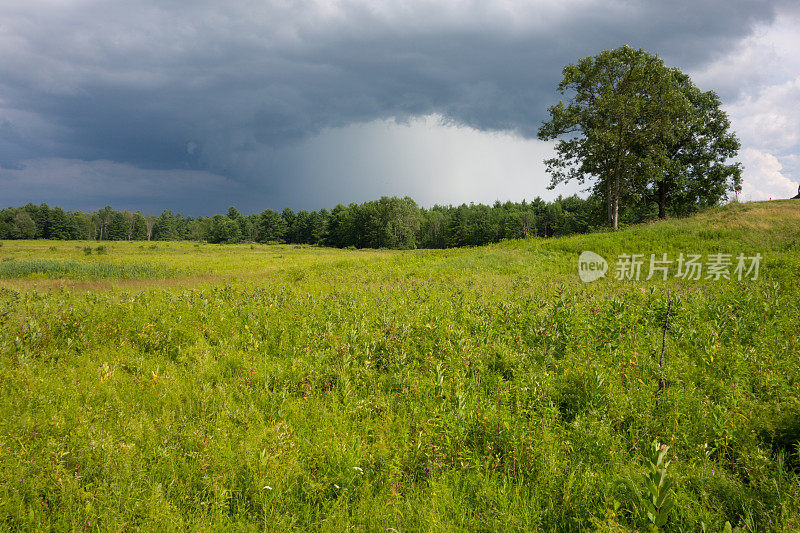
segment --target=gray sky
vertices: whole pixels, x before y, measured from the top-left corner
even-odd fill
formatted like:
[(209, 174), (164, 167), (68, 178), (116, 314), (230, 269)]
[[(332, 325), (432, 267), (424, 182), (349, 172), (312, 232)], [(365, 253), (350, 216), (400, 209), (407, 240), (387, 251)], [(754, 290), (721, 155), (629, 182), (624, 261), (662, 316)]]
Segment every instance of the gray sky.
[(549, 190), (542, 160), (552, 155), (552, 144), (534, 140), (566, 63), (624, 44), (644, 48), (689, 73), (701, 89), (719, 92), (744, 146), (739, 156), (745, 167), (744, 199), (794, 196), (800, 173), (800, 10), (792, 3), (751, 1), (689, 2), (498, 1), (264, 0), (241, 1), (145, 0), (134, 3), (91, 0), (30, 0), (0, 3), (0, 205), (48, 202), (70, 209), (94, 209), (107, 205), (156, 213), (166, 208), (194, 215), (222, 212), (231, 204), (246, 212), (272, 208), (314, 209), (389, 195), (410, 195), (423, 205), (546, 197), (580, 191), (576, 185)]

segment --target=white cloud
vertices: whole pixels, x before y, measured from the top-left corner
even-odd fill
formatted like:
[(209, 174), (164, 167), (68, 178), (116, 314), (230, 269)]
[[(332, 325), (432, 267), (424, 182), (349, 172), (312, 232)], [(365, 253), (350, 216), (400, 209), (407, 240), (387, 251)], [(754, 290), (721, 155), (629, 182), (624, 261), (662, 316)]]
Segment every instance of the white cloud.
[(746, 145), (781, 152), (794, 150), (800, 143), (800, 74), (795, 78), (782, 83), (759, 88), (728, 107), (728, 111), (732, 115), (735, 129)]
[(794, 196), (800, 176), (796, 158), (800, 151), (800, 56), (797, 52), (800, 47), (800, 10), (785, 7), (779, 10), (775, 19), (770, 25), (761, 25), (728, 54), (692, 76), (702, 89), (713, 89), (733, 99), (726, 107), (731, 119), (733, 129), (743, 142), (740, 158), (745, 168), (743, 175), (743, 194), (746, 199), (761, 200)]
[(790, 198), (796, 194), (797, 184), (783, 173), (783, 166), (777, 157), (770, 153), (751, 148), (746, 148), (741, 151), (740, 157), (746, 169), (745, 178), (743, 182), (742, 195), (744, 200), (762, 200)]

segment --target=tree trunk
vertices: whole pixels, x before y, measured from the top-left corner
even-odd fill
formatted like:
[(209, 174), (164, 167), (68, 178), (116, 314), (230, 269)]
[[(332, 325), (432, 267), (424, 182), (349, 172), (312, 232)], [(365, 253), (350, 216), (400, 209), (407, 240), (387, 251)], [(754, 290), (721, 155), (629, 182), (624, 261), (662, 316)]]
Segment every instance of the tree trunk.
[(613, 229), (618, 230), (619, 203), (620, 189), (620, 183), (619, 172), (618, 170), (613, 181), (613, 187), (611, 201), (611, 219), (610, 221)]
[(145, 221), (146, 229), (146, 235), (147, 241), (151, 241), (151, 238), (155, 222), (155, 220), (151, 218), (147, 217), (146, 217)]
[(665, 219), (666, 215), (666, 186), (664, 181), (660, 181), (658, 187), (658, 200), (659, 214), (658, 212), (659, 219)]
[(619, 184), (618, 180), (615, 180), (615, 188), (613, 202), (613, 213), (612, 226), (614, 230), (618, 230), (619, 205)]
[(132, 241), (133, 234), (134, 228), (134, 215), (128, 211), (125, 212), (126, 219), (128, 223), (128, 232), (127, 239), (128, 241)]
[[(613, 230), (618, 230), (619, 201), (620, 191), (620, 181), (623, 168), (622, 163), (623, 148), (622, 144), (624, 128), (620, 123), (617, 144), (616, 159), (613, 177), (613, 184), (610, 198), (609, 210), (610, 220)], [(628, 74), (632, 71), (632, 67)]]

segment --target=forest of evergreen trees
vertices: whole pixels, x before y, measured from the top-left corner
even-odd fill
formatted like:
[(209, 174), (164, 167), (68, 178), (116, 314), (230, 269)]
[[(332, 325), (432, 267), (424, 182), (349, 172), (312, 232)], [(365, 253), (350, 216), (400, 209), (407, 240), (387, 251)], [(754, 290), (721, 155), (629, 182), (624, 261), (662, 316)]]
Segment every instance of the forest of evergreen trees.
[[(269, 209), (245, 216), (232, 206), (226, 214), (193, 218), (166, 210), (157, 217), (129, 211), (115, 211), (110, 206), (91, 213), (33, 204), (0, 210), (0, 239), (116, 240), (187, 240), (226, 243), (248, 242), (314, 244), (338, 247), (373, 248), (440, 248), (481, 245), (506, 239), (553, 236), (587, 232), (604, 225), (605, 209), (601, 200), (591, 197), (586, 200), (573, 195), (549, 203), (537, 198), (531, 202), (497, 202), (492, 206), (477, 204), (420, 208), (412, 198), (385, 197), (360, 204), (338, 205), (331, 210), (310, 211), (285, 209), (279, 212)], [(630, 212), (629, 221), (637, 221), (645, 215)]]

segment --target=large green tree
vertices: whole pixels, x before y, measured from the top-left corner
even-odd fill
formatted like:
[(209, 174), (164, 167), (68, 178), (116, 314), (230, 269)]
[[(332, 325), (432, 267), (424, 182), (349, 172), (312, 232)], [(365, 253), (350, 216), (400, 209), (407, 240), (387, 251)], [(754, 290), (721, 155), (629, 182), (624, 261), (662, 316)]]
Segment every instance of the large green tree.
[(113, 211), (110, 216), (106, 232), (106, 239), (114, 241), (129, 240), (132, 229), (132, 217), (127, 216), (128, 212)]
[(34, 220), (26, 210), (20, 209), (17, 212), (14, 218), (14, 225), (12, 229), (12, 237), (19, 239), (33, 239), (36, 235), (37, 227)]
[(287, 232), (287, 226), (285, 221), (281, 214), (271, 209), (266, 209), (259, 215), (258, 230), (258, 241), (263, 243), (272, 242), (282, 242)]
[(181, 216), (169, 210), (164, 210), (158, 218), (154, 221), (153, 230), (152, 228), (153, 239), (165, 241), (172, 240), (178, 240), (182, 238), (180, 232)]
[(552, 178), (550, 188), (573, 179), (581, 183), (594, 179), (594, 194), (606, 202), (608, 221), (613, 228), (618, 228), (620, 203), (641, 201), (643, 192), (659, 200), (664, 209), (669, 198), (708, 203), (720, 199), (718, 181), (737, 180), (737, 168), (726, 167), (723, 162), (735, 152), (739, 144), (727, 130), (729, 125), (715, 94), (696, 91), (690, 80), (678, 70), (666, 67), (656, 55), (625, 46), (582, 59), (565, 67), (557, 90), (567, 99), (549, 108), (550, 119), (540, 127), (539, 138), (545, 140), (556, 140), (557, 156), (545, 161)]
[(211, 222), (209, 242), (214, 243), (236, 243), (240, 241), (241, 237), (241, 229), (237, 221), (229, 216), (219, 215), (214, 215)]
[[(672, 135), (658, 140), (657, 145), (663, 148), (664, 163), (651, 169), (641, 182), (644, 186), (643, 200), (657, 204), (659, 218), (664, 218), (669, 210), (674, 214), (686, 214), (698, 208), (717, 204), (727, 193), (741, 190), (741, 164), (728, 161), (738, 153), (740, 141), (730, 129), (730, 121), (721, 106), (721, 102), (716, 92), (699, 90), (687, 75), (676, 69), (671, 69), (672, 80), (691, 106), (690, 112), (675, 119), (671, 126)], [(640, 153), (646, 154), (650, 147), (642, 147)]]

